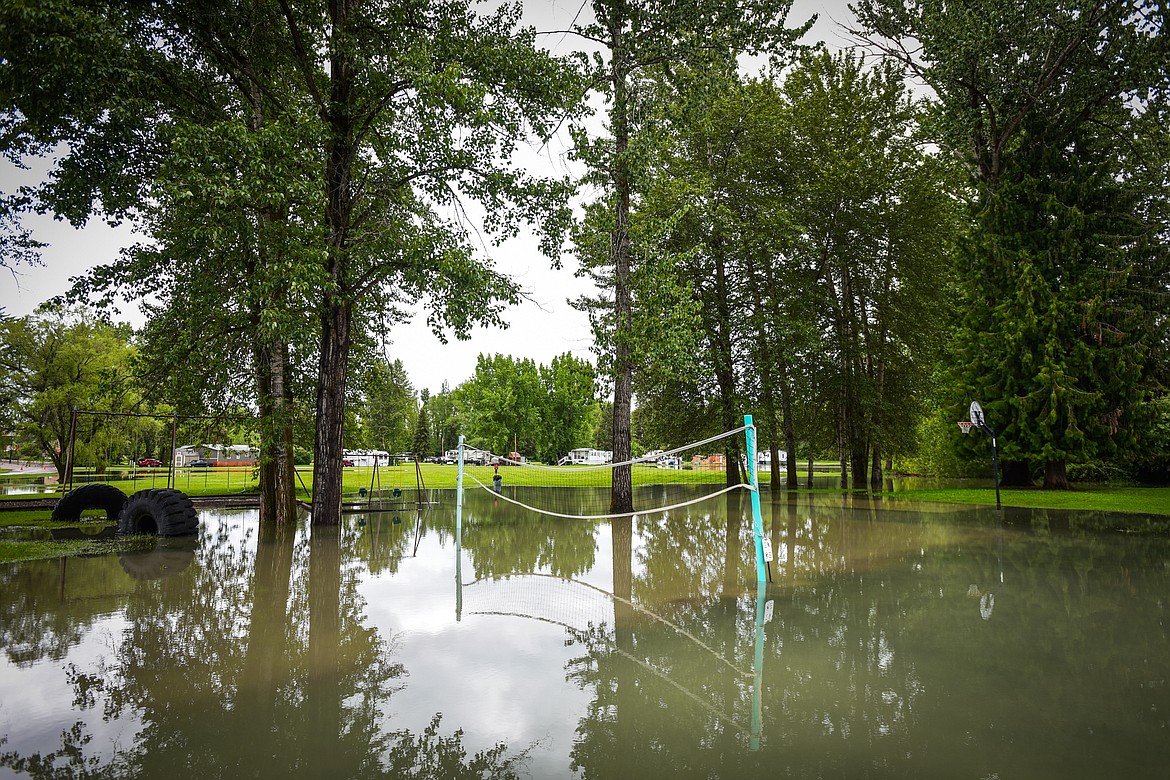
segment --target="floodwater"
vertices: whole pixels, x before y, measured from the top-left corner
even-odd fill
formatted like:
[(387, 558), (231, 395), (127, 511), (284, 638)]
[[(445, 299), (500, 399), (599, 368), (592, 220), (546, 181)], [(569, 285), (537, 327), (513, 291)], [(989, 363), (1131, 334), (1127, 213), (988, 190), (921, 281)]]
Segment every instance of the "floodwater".
[(1164, 778), (1170, 758), (1170, 541), (1078, 532), (1076, 514), (944, 507), (821, 496), (763, 506), (773, 582), (757, 587), (748, 500), (724, 496), (669, 513), (610, 522), (536, 517), (483, 492), (468, 492), (458, 535), (451, 492), (431, 510), (348, 516), (340, 531), (303, 526), (283, 534), (261, 534), (254, 511), (204, 511), (198, 539), (159, 542), (137, 553), (0, 566), (0, 775), (116, 777), (717, 778)]

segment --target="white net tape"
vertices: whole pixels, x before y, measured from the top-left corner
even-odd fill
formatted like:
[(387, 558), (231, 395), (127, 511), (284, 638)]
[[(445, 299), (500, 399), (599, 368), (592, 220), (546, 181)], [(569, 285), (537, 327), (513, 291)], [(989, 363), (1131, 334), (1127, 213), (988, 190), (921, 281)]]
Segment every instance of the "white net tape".
[[(611, 519), (655, 513), (666, 512), (709, 500), (720, 495), (740, 490), (752, 491), (751, 486), (745, 482), (713, 492), (700, 495), (691, 499), (668, 505), (620, 513), (580, 514), (563, 513), (530, 505), (510, 497), (506, 494), (501, 492), (497, 494), (500, 499), (541, 514), (568, 519)], [(472, 476), (468, 476), (470, 480), (486, 490), (494, 491), (494, 487), (489, 487)]]
[[(471, 451), (462, 477), (506, 502), (548, 516), (578, 520), (601, 520), (671, 511), (737, 491), (753, 491), (747, 463), (744, 432), (755, 427), (744, 426), (702, 440), (619, 463), (576, 463), (569, 465), (537, 464), (480, 450)], [(634, 503), (632, 511), (612, 512), (609, 507), (612, 473), (622, 466), (629, 467)], [(582, 449), (593, 457), (603, 457), (609, 453)]]

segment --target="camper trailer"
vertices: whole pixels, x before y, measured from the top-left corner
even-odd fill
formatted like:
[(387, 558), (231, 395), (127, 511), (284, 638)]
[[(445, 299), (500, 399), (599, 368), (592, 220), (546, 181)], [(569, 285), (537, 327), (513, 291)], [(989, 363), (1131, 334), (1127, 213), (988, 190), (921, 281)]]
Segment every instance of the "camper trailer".
[(604, 465), (612, 462), (613, 455), (612, 451), (607, 451), (590, 448), (578, 448), (570, 451), (568, 455), (562, 458), (558, 462), (559, 465)]

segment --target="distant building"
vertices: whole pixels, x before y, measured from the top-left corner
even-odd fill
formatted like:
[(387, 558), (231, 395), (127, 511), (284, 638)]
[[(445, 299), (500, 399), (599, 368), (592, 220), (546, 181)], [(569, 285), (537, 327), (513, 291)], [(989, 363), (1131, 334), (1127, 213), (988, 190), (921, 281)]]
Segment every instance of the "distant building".
[(345, 450), (343, 454), (343, 459), (352, 462), (355, 467), (387, 466), (391, 464), (391, 457), (388, 452), (380, 450)]
[(570, 451), (568, 455), (562, 458), (558, 463), (562, 465), (568, 464), (577, 465), (600, 465), (612, 463), (613, 455), (612, 451), (607, 451), (590, 448), (578, 448)]
[(249, 445), (239, 444), (228, 445), (214, 444), (205, 444), (201, 445), (186, 445), (178, 447), (174, 450), (174, 464), (178, 467), (184, 467), (195, 461), (207, 461), (217, 466), (249, 466), (255, 464), (259, 459), (259, 450)]
[(709, 455), (694, 455), (691, 460), (693, 468), (717, 469), (721, 469), (725, 468), (726, 462), (726, 456), (722, 453), (716, 453)]
[[(772, 464), (770, 450), (763, 450), (758, 453), (758, 466), (760, 470), (765, 470), (770, 471)], [(782, 467), (787, 468), (787, 450), (778, 450), (779, 462)]]

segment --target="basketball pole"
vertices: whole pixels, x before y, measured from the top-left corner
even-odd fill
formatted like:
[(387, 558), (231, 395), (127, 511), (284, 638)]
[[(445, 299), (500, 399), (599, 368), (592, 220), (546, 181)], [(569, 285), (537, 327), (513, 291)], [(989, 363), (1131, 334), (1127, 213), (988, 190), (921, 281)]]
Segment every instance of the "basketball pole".
[(970, 430), (970, 424), (974, 424), (983, 433), (991, 439), (993, 459), (993, 469), (996, 498), (996, 507), (998, 511), (1002, 509), (1000, 490), (1000, 485), (997, 448), (997, 434), (987, 423), (985, 414), (980, 403), (976, 400), (971, 402), (969, 409), (969, 423), (959, 423), (965, 434)]

